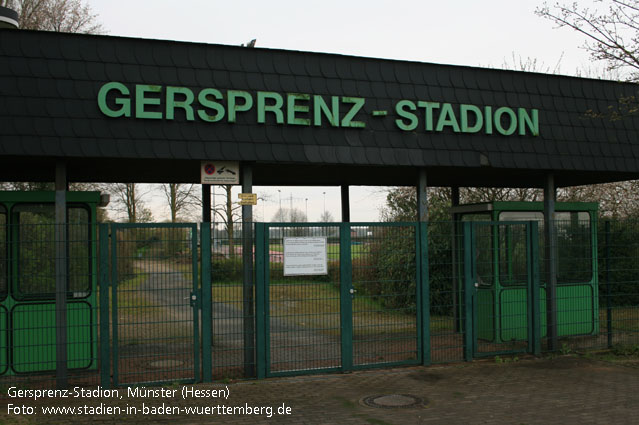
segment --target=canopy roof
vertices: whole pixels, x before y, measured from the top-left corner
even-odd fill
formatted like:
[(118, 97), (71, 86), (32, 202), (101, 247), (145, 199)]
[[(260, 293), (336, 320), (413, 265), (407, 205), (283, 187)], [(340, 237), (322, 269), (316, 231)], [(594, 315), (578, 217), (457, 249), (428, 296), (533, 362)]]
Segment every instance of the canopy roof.
[(69, 180), (124, 182), (199, 182), (201, 160), (230, 160), (251, 163), (255, 185), (415, 185), (419, 167), (426, 167), (430, 186), (543, 187), (545, 173), (554, 172), (556, 184), (562, 186), (639, 178), (639, 117), (623, 114), (624, 105), (635, 100), (635, 84), (543, 74), (281, 50), (115, 37), (0, 29), (0, 53), (3, 65), (0, 76), (0, 177), (4, 180), (53, 180), (55, 160), (65, 159)]

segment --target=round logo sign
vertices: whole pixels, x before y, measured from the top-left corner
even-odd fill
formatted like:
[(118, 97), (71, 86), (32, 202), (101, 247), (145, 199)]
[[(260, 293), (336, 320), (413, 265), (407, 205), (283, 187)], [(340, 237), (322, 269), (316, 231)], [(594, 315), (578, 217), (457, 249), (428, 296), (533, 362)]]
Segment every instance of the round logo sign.
[(204, 166), (204, 170), (207, 175), (211, 175), (215, 173), (216, 169), (213, 163), (208, 163)]

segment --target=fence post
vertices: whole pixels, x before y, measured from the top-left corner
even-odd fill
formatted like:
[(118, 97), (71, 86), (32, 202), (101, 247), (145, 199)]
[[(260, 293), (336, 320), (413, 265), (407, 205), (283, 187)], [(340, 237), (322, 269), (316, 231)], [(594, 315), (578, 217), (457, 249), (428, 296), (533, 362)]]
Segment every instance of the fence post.
[(424, 221), (417, 223), (418, 236), (416, 241), (417, 243), (417, 254), (419, 259), (417, 262), (419, 269), (418, 281), (421, 295), (421, 326), (422, 330), (421, 335), (422, 365), (431, 365), (430, 327), (430, 301), (428, 243), (428, 238), (427, 234), (428, 228), (428, 223)]
[(257, 379), (264, 379), (266, 376), (266, 370), (265, 311), (265, 260), (270, 262), (270, 257), (265, 247), (265, 227), (264, 223), (256, 223), (255, 246), (256, 289), (256, 297), (255, 301), (256, 305), (256, 361)]
[(351, 290), (353, 289), (352, 284), (351, 244), (350, 231), (350, 223), (340, 223), (340, 304), (341, 332), (341, 347), (342, 371), (347, 372), (351, 370), (353, 365), (352, 330), (353, 321), (352, 314), (352, 298)]
[(531, 325), (530, 329), (532, 338), (532, 355), (539, 356), (541, 352), (541, 341), (540, 292), (539, 248), (539, 229), (537, 221), (530, 221), (528, 227), (530, 244), (528, 248), (530, 251), (529, 258), (531, 274), (531, 289), (529, 307), (530, 305), (530, 319)]
[(111, 224), (111, 287), (112, 291), (111, 302), (111, 309), (112, 315), (111, 319), (112, 323), (112, 342), (111, 347), (112, 351), (111, 356), (112, 362), (113, 376), (112, 380), (113, 386), (117, 387), (119, 379), (119, 364), (118, 341), (118, 296), (117, 298), (118, 276), (117, 239), (118, 224)]
[(202, 326), (201, 330), (202, 334), (202, 382), (211, 382), (212, 378), (212, 303), (211, 280), (211, 222), (202, 222), (200, 230), (201, 275), (201, 308)]
[(610, 259), (611, 255), (610, 250), (610, 220), (605, 220), (605, 241), (606, 245), (605, 254), (605, 267), (606, 289), (606, 304), (607, 336), (607, 340), (608, 348), (612, 348), (613, 342), (612, 316), (611, 299), (610, 265)]
[(472, 222), (464, 222), (463, 227), (464, 281), (462, 286), (464, 297), (464, 315), (463, 320), (464, 342), (464, 360), (471, 361), (473, 357), (473, 329), (474, 325), (473, 308), (473, 294), (474, 288), (472, 284), (473, 274), (473, 261), (472, 238)]
[(62, 389), (66, 388), (68, 375), (67, 353), (68, 347), (68, 314), (67, 297), (69, 273), (68, 266), (67, 214), (66, 193), (67, 188), (66, 165), (60, 161), (55, 164), (55, 216), (54, 236), (55, 244), (55, 317), (56, 351), (56, 382), (57, 388)]
[(99, 362), (100, 366), (101, 386), (106, 389), (111, 389), (110, 374), (111, 363), (110, 360), (109, 305), (109, 288), (110, 284), (109, 279), (109, 225), (102, 222), (99, 226), (99, 293), (100, 301), (99, 305), (100, 315), (100, 327), (99, 331), (100, 337), (100, 357)]

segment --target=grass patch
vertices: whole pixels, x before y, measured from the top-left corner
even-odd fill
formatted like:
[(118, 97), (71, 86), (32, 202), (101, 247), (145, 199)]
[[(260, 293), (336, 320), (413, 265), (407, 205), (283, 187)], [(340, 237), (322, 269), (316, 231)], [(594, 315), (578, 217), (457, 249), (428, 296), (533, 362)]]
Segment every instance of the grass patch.
[[(145, 281), (150, 278), (154, 271), (163, 272), (164, 262), (153, 263), (152, 271), (146, 271), (140, 266), (136, 266), (132, 277), (118, 284), (117, 305), (118, 327), (118, 338), (121, 345), (137, 345), (160, 340), (164, 343), (168, 343), (172, 340), (180, 340), (190, 336), (193, 332), (192, 321), (192, 313), (190, 308), (181, 308), (176, 312), (170, 307), (158, 305), (152, 301), (153, 291), (140, 288)], [(109, 296), (113, 296), (110, 291)]]
[[(340, 297), (339, 290), (330, 283), (313, 282), (305, 283), (271, 284), (269, 288), (269, 299), (270, 309), (269, 313), (272, 318), (279, 318), (300, 326), (323, 330), (326, 334), (335, 334), (340, 332)], [(353, 327), (357, 335), (380, 333), (382, 330), (387, 333), (402, 333), (415, 331), (415, 316), (411, 314), (407, 315), (397, 311), (384, 310), (379, 303), (369, 297), (354, 297), (352, 305), (353, 313)], [(212, 297), (214, 302), (220, 302), (230, 305), (239, 310), (242, 308), (242, 284), (217, 284), (212, 287)]]
[(430, 330), (431, 334), (451, 333), (455, 332), (455, 321), (454, 317), (450, 316), (446, 316), (430, 315)]
[[(639, 332), (639, 306), (631, 306), (627, 307), (614, 307), (611, 309), (612, 325), (613, 330), (633, 332)], [(600, 328), (602, 332), (607, 332), (607, 313), (605, 308), (600, 308), (599, 315)]]

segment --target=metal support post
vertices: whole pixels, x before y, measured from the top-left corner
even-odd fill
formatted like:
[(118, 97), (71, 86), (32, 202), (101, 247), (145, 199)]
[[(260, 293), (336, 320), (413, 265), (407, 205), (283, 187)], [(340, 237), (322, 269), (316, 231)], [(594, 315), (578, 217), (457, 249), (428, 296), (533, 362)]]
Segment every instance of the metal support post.
[(211, 223), (211, 184), (202, 184), (202, 221), (206, 223)]
[(349, 189), (349, 185), (341, 185), (341, 208), (342, 222), (346, 223), (350, 221), (350, 208)]
[(428, 188), (427, 183), (427, 176), (426, 169), (422, 168), (419, 170), (419, 174), (417, 188), (417, 194), (418, 216), (418, 221), (423, 222), (428, 221), (428, 197), (427, 192)]
[[(454, 315), (455, 329), (456, 332), (462, 332), (460, 304), (461, 292), (459, 282), (460, 271), (459, 252), (459, 239), (461, 232), (460, 225), (458, 221), (459, 216), (453, 212), (451, 216), (452, 224), (451, 228), (452, 246), (451, 251), (452, 265), (452, 302)], [(459, 205), (460, 201), (460, 192), (459, 187), (451, 187), (451, 207), (455, 207)]]
[(67, 187), (66, 166), (63, 162), (57, 161), (55, 171), (55, 273), (56, 277), (55, 306), (56, 350), (56, 381), (58, 389), (62, 389), (67, 387), (67, 288), (68, 284), (66, 226), (67, 222), (66, 205), (66, 193)]
[(202, 382), (212, 382), (212, 303), (211, 280), (211, 222), (201, 222), (200, 237), (201, 267), (201, 306), (202, 328)]
[(605, 268), (606, 290), (606, 310), (607, 332), (607, 338), (608, 348), (612, 348), (613, 342), (612, 314), (611, 299), (611, 280), (610, 282), (611, 258), (610, 221), (606, 219), (605, 224), (605, 242), (606, 246), (605, 251)]
[[(243, 263), (243, 322), (244, 344), (244, 372), (246, 377), (255, 377), (255, 324), (253, 288), (253, 252), (252, 219), (252, 205), (242, 205), (242, 231), (243, 247), (242, 251)], [(252, 193), (252, 168), (250, 164), (242, 163), (242, 193)]]
[(546, 249), (545, 250), (545, 259), (547, 267), (546, 288), (546, 306), (548, 351), (556, 351), (558, 348), (557, 315), (557, 301), (556, 297), (557, 275), (557, 248), (555, 226), (555, 213), (556, 189), (553, 174), (548, 174), (546, 178), (544, 189), (544, 229)]

